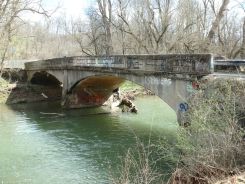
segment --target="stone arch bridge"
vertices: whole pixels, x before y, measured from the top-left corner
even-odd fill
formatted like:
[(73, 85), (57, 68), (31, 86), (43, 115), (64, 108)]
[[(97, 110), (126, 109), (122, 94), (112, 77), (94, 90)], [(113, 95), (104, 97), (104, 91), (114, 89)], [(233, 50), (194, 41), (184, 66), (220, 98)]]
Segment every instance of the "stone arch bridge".
[(145, 87), (153, 92), (169, 105), (178, 115), (180, 112), (184, 112), (188, 109), (187, 100), (195, 90), (195, 82), (203, 77), (213, 73), (213, 56), (210, 54), (179, 54), (175, 55), (126, 55), (103, 57), (69, 57), (50, 59), (25, 63), (25, 69), (27, 72), (28, 80), (35, 83), (42, 81), (47, 82), (52, 85), (63, 85), (62, 94), (63, 98), (62, 105), (68, 108), (76, 108), (102, 105), (125, 80), (131, 81)]

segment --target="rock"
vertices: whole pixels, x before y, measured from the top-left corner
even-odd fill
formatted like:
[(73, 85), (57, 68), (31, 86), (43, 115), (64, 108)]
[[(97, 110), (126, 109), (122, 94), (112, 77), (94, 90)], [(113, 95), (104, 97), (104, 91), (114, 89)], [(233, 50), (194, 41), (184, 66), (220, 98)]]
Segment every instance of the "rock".
[(121, 101), (119, 105), (119, 107), (122, 107), (122, 112), (126, 112), (137, 113), (138, 111), (132, 101), (125, 97), (121, 100)]
[(121, 101), (119, 105), (120, 106), (124, 105), (130, 108), (134, 106), (133, 105), (132, 101), (125, 97), (121, 100)]
[(138, 111), (134, 105), (130, 110), (131, 113), (137, 113)]

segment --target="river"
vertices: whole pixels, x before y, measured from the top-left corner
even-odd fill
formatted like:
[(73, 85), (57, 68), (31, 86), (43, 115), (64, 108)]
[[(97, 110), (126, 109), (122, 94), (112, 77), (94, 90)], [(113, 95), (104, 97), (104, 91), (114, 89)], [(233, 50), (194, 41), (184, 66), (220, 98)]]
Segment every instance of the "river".
[[(104, 107), (74, 110), (66, 110), (61, 109), (58, 103), (48, 103), (26, 104), (16, 105), (12, 106), (0, 105), (0, 184), (28, 183), (35, 184), (56, 184), (75, 183), (88, 184), (99, 183), (97, 184), (109, 183), (109, 179), (120, 164), (122, 158), (126, 153), (128, 149), (134, 147), (136, 143), (136, 136), (143, 142), (158, 140), (161, 136), (170, 140), (174, 139), (178, 125), (177, 125), (175, 113), (162, 101), (156, 97), (146, 97), (142, 98), (138, 98), (135, 103), (139, 111), (138, 115), (132, 114), (123, 114), (119, 112), (109, 113)], [(93, 115), (96, 113), (102, 113), (98, 115)]]

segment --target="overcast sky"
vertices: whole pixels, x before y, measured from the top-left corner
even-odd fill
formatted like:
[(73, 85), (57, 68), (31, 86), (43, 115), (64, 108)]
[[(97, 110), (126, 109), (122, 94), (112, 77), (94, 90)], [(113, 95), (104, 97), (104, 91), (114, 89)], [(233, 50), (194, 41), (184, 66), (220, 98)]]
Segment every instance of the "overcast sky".
[[(79, 17), (85, 19), (86, 19), (86, 9), (94, 3), (95, 3), (96, 0), (43, 0), (43, 4), (45, 8), (46, 9), (51, 11), (57, 9), (55, 8), (59, 7), (57, 11), (53, 14), (53, 18), (54, 17), (64, 16), (64, 14), (68, 17), (78, 18)], [(228, 8), (234, 10), (232, 11), (241, 12), (238, 14), (241, 14), (241, 17), (244, 16), (244, 12), (238, 7), (237, 2), (242, 2), (244, 5), (245, 8), (245, 0), (231, 0), (230, 7)], [(38, 21), (42, 20), (42, 17), (39, 15), (35, 14), (35, 15), (27, 13), (24, 17), (26, 20), (33, 21)], [(217, 2), (222, 0), (216, 0)]]
[[(86, 17), (86, 9), (93, 4), (95, 0), (43, 0), (42, 3), (46, 11), (47, 10), (50, 12), (54, 12), (52, 11), (56, 10), (52, 17), (55, 17), (64, 16), (64, 14), (68, 17), (72, 17), (76, 18), (80, 17), (85, 19)], [(31, 21), (33, 22), (42, 20), (43, 18), (41, 15), (29, 13), (25, 13), (23, 16), (25, 20)], [(58, 10), (57, 8), (58, 6)]]
[(58, 11), (59, 12), (65, 12), (67, 16), (71, 16), (75, 17), (84, 16), (85, 14), (86, 9), (90, 6), (91, 6), (94, 1), (95, 0), (44, 0), (46, 5), (50, 5), (49, 4), (54, 7), (57, 6), (58, 3), (61, 7)]

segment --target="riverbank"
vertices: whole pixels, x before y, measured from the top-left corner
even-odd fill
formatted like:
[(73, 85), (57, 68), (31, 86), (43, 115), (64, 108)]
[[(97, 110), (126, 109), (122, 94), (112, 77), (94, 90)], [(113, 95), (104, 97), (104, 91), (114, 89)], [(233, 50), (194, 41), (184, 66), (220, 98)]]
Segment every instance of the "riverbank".
[(126, 97), (131, 100), (134, 100), (136, 97), (143, 96), (147, 95), (148, 96), (154, 95), (154, 93), (153, 93), (149, 90), (145, 89), (145, 88), (130, 81), (126, 81), (120, 88), (120, 91), (121, 95)]
[(0, 77), (0, 104), (2, 103), (6, 103), (6, 101), (9, 95), (10, 91), (9, 89), (10, 89), (9, 83)]
[[(210, 85), (205, 89), (201, 89), (192, 99), (190, 103), (191, 109), (188, 117), (191, 126), (186, 128), (180, 127), (178, 133), (178, 139), (173, 149), (173, 145), (168, 145), (163, 141), (161, 144), (165, 145), (158, 149), (163, 152), (159, 154), (171, 159), (171, 163), (177, 163), (177, 169), (172, 171), (173, 175), (169, 183), (181, 184), (186, 183), (192, 184), (199, 183), (207, 184), (209, 183), (222, 184), (223, 178), (228, 177), (224, 182), (229, 182), (236, 179), (238, 182), (243, 181), (243, 175), (229, 176), (235, 173), (243, 172), (244, 170), (245, 145), (244, 140), (244, 129), (241, 129), (240, 125), (244, 125), (244, 118), (243, 114), (245, 113), (244, 104), (245, 90), (244, 83), (236, 81), (228, 81), (222, 82), (219, 81), (208, 84)], [(21, 103), (27, 103), (31, 102), (56, 100), (61, 97), (61, 89), (54, 88), (53, 90), (48, 86), (29, 85), (25, 83), (9, 83), (5, 80), (0, 79), (0, 100), (8, 104)], [(133, 100), (139, 96), (152, 94), (142, 87), (130, 82), (126, 82), (120, 89), (121, 95)], [(151, 179), (160, 173), (151, 170), (150, 165), (154, 168), (155, 160), (151, 163), (146, 163), (148, 168), (154, 175), (149, 175), (147, 179)], [(142, 170), (140, 174), (145, 174), (143, 165)], [(127, 156), (126, 157), (126, 162), (131, 162)], [(222, 181), (217, 182), (217, 179), (221, 179)], [(177, 155), (176, 150), (181, 154)], [(56, 95), (60, 92), (60, 96)], [(149, 155), (141, 155), (144, 157)], [(127, 166), (129, 163), (125, 163)]]
[(61, 87), (43, 86), (38, 85), (28, 84), (25, 82), (7, 82), (9, 81), (2, 79), (4, 78), (0, 78), (0, 103), (12, 104), (25, 103), (37, 102), (44, 101), (54, 101), (59, 100), (61, 99), (62, 91)]
[(190, 127), (184, 128), (180, 127), (179, 134), (178, 148), (181, 152), (176, 170), (172, 176), (170, 183), (180, 184), (184, 183), (193, 184), (197, 183), (208, 184), (230, 184), (245, 183), (244, 176), (245, 164), (245, 117), (245, 108), (244, 104), (245, 100), (245, 85), (244, 81), (238, 80), (233, 80), (229, 79), (225, 80), (219, 80), (209, 81), (209, 84), (201, 84), (201, 88), (199, 92), (189, 100), (190, 108), (188, 112), (187, 117), (190, 123)]
[(119, 90), (113, 94), (112, 95), (103, 105), (104, 106), (106, 106), (110, 108), (111, 112), (114, 112), (120, 110), (123, 112), (128, 112), (137, 113), (137, 108), (134, 103), (137, 97), (150, 96), (154, 96), (154, 94), (150, 91), (141, 86), (134, 83), (130, 81), (126, 81), (122, 86), (120, 86)]
[[(152, 153), (147, 151), (150, 150), (149, 145), (139, 145), (135, 152), (130, 151), (125, 157), (123, 161), (120, 178), (115, 179), (113, 184), (135, 183), (139, 184), (148, 182), (157, 183), (180, 184), (222, 184), (230, 183), (235, 184), (235, 181), (243, 183), (244, 174), (238, 173), (244, 173), (245, 157), (245, 115), (245, 108), (244, 103), (245, 99), (245, 82), (237, 80), (217, 80), (211, 81), (207, 84), (201, 84), (199, 92), (194, 95), (189, 101), (190, 107), (186, 119), (189, 120), (189, 127), (179, 127), (177, 134), (178, 137), (174, 145), (168, 144), (167, 140), (159, 140), (158, 153)], [(164, 170), (157, 170), (156, 166), (169, 161), (174, 165), (173, 170), (166, 174)], [(138, 160), (134, 158), (135, 153), (141, 156)], [(159, 155), (152, 160), (152, 154)], [(135, 165), (139, 165), (141, 168), (135, 168)], [(133, 169), (136, 169), (136, 171), (127, 172)], [(164, 174), (169, 177), (164, 178)], [(170, 180), (166, 181), (170, 176)]]
[[(62, 88), (60, 87), (45, 86), (29, 84), (23, 81), (19, 82), (14, 82), (16, 81), (8, 82), (11, 80), (6, 80), (2, 78), (0, 78), (0, 103), (12, 104), (23, 103), (27, 103), (43, 101), (50, 101), (61, 100), (62, 94)], [(120, 88), (120, 95), (122, 98), (126, 98), (132, 101), (137, 97), (147, 95), (155, 95), (149, 91), (150, 90), (145, 89), (141, 86), (135, 84), (129, 81), (126, 81)], [(106, 105), (111, 104), (109, 103), (105, 103)]]

